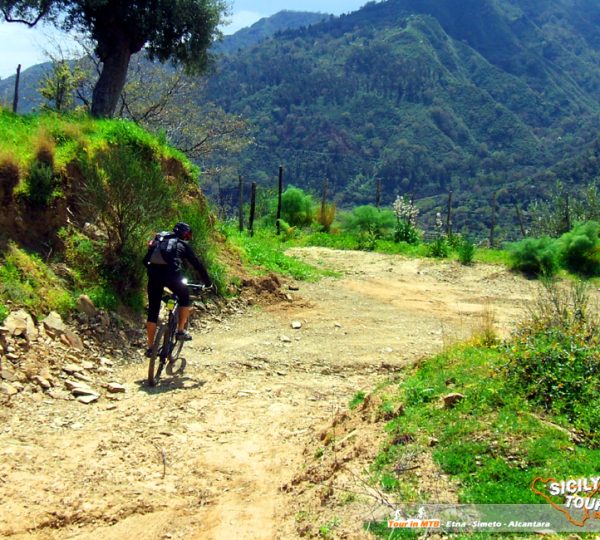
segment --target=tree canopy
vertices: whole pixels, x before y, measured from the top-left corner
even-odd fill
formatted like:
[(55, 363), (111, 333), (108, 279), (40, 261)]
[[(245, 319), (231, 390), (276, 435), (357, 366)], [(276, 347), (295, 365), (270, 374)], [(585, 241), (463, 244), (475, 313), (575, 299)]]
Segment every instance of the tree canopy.
[(109, 117), (113, 115), (126, 79), (130, 56), (144, 48), (150, 58), (165, 62), (169, 60), (176, 64), (182, 64), (190, 73), (200, 73), (210, 64), (209, 46), (220, 34), (218, 27), (227, 8), (224, 0), (49, 0), (0, 0), (0, 9), (6, 22), (16, 22), (33, 26), (43, 20), (67, 31), (76, 30), (89, 35), (95, 44), (95, 52), (102, 63), (102, 71), (94, 89), (92, 104), (92, 115), (100, 117)]

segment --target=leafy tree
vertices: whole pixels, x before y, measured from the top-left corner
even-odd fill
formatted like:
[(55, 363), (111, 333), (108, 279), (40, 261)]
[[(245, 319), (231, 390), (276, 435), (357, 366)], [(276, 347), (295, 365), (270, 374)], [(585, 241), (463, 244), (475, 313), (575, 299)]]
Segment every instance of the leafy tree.
[(84, 71), (77, 67), (72, 68), (68, 61), (61, 59), (52, 59), (52, 70), (41, 80), (40, 93), (44, 99), (48, 102), (44, 107), (56, 111), (63, 111), (69, 109), (73, 103), (74, 97), (74, 92), (80, 85), (85, 77)]
[(202, 72), (208, 65), (210, 59), (208, 49), (219, 33), (218, 26), (227, 8), (224, 0), (145, 0), (137, 1), (93, 0), (0, 0), (0, 9), (6, 21), (24, 23), (31, 27), (44, 20), (68, 31), (75, 29), (90, 35), (95, 44), (95, 52), (102, 63), (102, 70), (94, 89), (91, 112), (96, 117), (111, 117), (114, 113), (126, 79), (131, 55), (144, 48), (149, 57), (164, 62), (170, 60), (175, 64), (182, 64), (191, 72)]

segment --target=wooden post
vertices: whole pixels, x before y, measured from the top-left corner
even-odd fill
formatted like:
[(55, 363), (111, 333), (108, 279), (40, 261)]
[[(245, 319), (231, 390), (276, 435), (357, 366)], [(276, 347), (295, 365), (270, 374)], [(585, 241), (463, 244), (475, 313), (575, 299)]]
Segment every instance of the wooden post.
[(326, 202), (328, 194), (328, 180), (325, 178), (323, 182), (323, 186), (321, 204), (321, 225), (323, 225), (324, 217), (325, 219)]
[(382, 187), (380, 179), (377, 179), (376, 184), (376, 208), (378, 209), (380, 208), (381, 196), (381, 191)]
[(239, 218), (239, 229), (241, 233), (244, 229), (244, 221), (243, 204), (244, 200), (243, 193), (243, 179), (242, 175), (239, 175), (239, 208), (238, 212)]
[(13, 113), (15, 113), (16, 114), (18, 109), (19, 93), (20, 77), (21, 65), (20, 63), (17, 67), (16, 75), (14, 92), (13, 105)]
[(526, 237), (526, 233), (524, 225), (521, 211), (520, 207), (518, 203), (515, 203), (515, 206), (517, 217), (519, 224), (521, 233), (524, 239)]
[(566, 231), (564, 232), (568, 232), (572, 229), (571, 219), (570, 204), (570, 200), (569, 193), (565, 193), (565, 219)]
[(448, 237), (452, 237), (452, 214), (451, 216), (452, 210), (452, 200), (453, 192), (449, 190), (447, 208), (446, 232), (446, 233)]
[(283, 168), (281, 165), (279, 168), (278, 191), (278, 202), (276, 219), (277, 235), (280, 235), (281, 229), (280, 219), (281, 219), (282, 200), (283, 186)]
[(257, 183), (253, 181), (251, 189), (251, 201), (249, 221), (249, 228), (250, 236), (253, 236), (254, 231), (253, 228), (255, 216), (256, 203), (256, 199)]
[(494, 235), (496, 223), (496, 209), (497, 193), (495, 192), (493, 196), (492, 205), (492, 212), (490, 228), (489, 247), (493, 248), (495, 244), (495, 239)]

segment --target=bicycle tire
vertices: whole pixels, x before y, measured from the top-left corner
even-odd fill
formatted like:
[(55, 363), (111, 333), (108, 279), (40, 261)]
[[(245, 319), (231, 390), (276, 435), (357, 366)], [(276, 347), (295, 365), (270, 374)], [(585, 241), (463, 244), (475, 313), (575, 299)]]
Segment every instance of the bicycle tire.
[(160, 326), (155, 337), (151, 355), (149, 360), (148, 371), (148, 377), (147, 379), (149, 386), (155, 386), (159, 379), (164, 363), (163, 355), (165, 351), (163, 340), (167, 329), (166, 326)]

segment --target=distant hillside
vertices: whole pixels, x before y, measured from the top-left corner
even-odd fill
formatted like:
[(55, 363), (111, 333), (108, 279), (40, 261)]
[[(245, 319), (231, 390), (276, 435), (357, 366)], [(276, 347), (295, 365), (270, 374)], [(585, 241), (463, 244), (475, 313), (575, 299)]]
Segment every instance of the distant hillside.
[[(240, 51), (246, 47), (250, 47), (284, 30), (307, 27), (330, 17), (328, 14), (296, 11), (281, 11), (269, 17), (262, 18), (251, 26), (240, 30), (233, 34), (225, 36), (222, 42), (216, 44), (213, 51), (217, 54), (228, 54)], [(45, 62), (24, 70), (21, 72), (19, 111), (26, 113), (40, 106), (42, 102), (38, 89), (41, 79), (51, 68), (50, 62)], [(0, 80), (0, 103), (12, 106), (14, 92), (15, 76), (11, 76)]]
[(279, 32), (290, 29), (297, 29), (303, 27), (307, 27), (322, 21), (331, 16), (326, 14), (320, 13), (305, 12), (284, 10), (275, 14), (272, 16), (261, 19), (249, 27), (242, 29), (231, 35), (225, 36), (224, 41), (215, 47), (216, 52), (233, 53), (256, 44), (274, 35)]
[(540, 193), (538, 188), (531, 189), (530, 178), (592, 143), (600, 129), (600, 3), (588, 0), (390, 0), (368, 4), (358, 11), (304, 29), (289, 31), (226, 59), (211, 83), (210, 97), (231, 112), (243, 114), (256, 123), (256, 145), (241, 168), (249, 176), (265, 181), (273, 177), (280, 162), (286, 166), (288, 182), (319, 191), (325, 177), (340, 203), (373, 202), (376, 178), (382, 181), (386, 205), (399, 193), (407, 193), (419, 198), (434, 197), (429, 204), (432, 209), (442, 201), (435, 198), (451, 189), (468, 225), (482, 225), (481, 207), (488, 207), (493, 192), (503, 187), (501, 203)]

